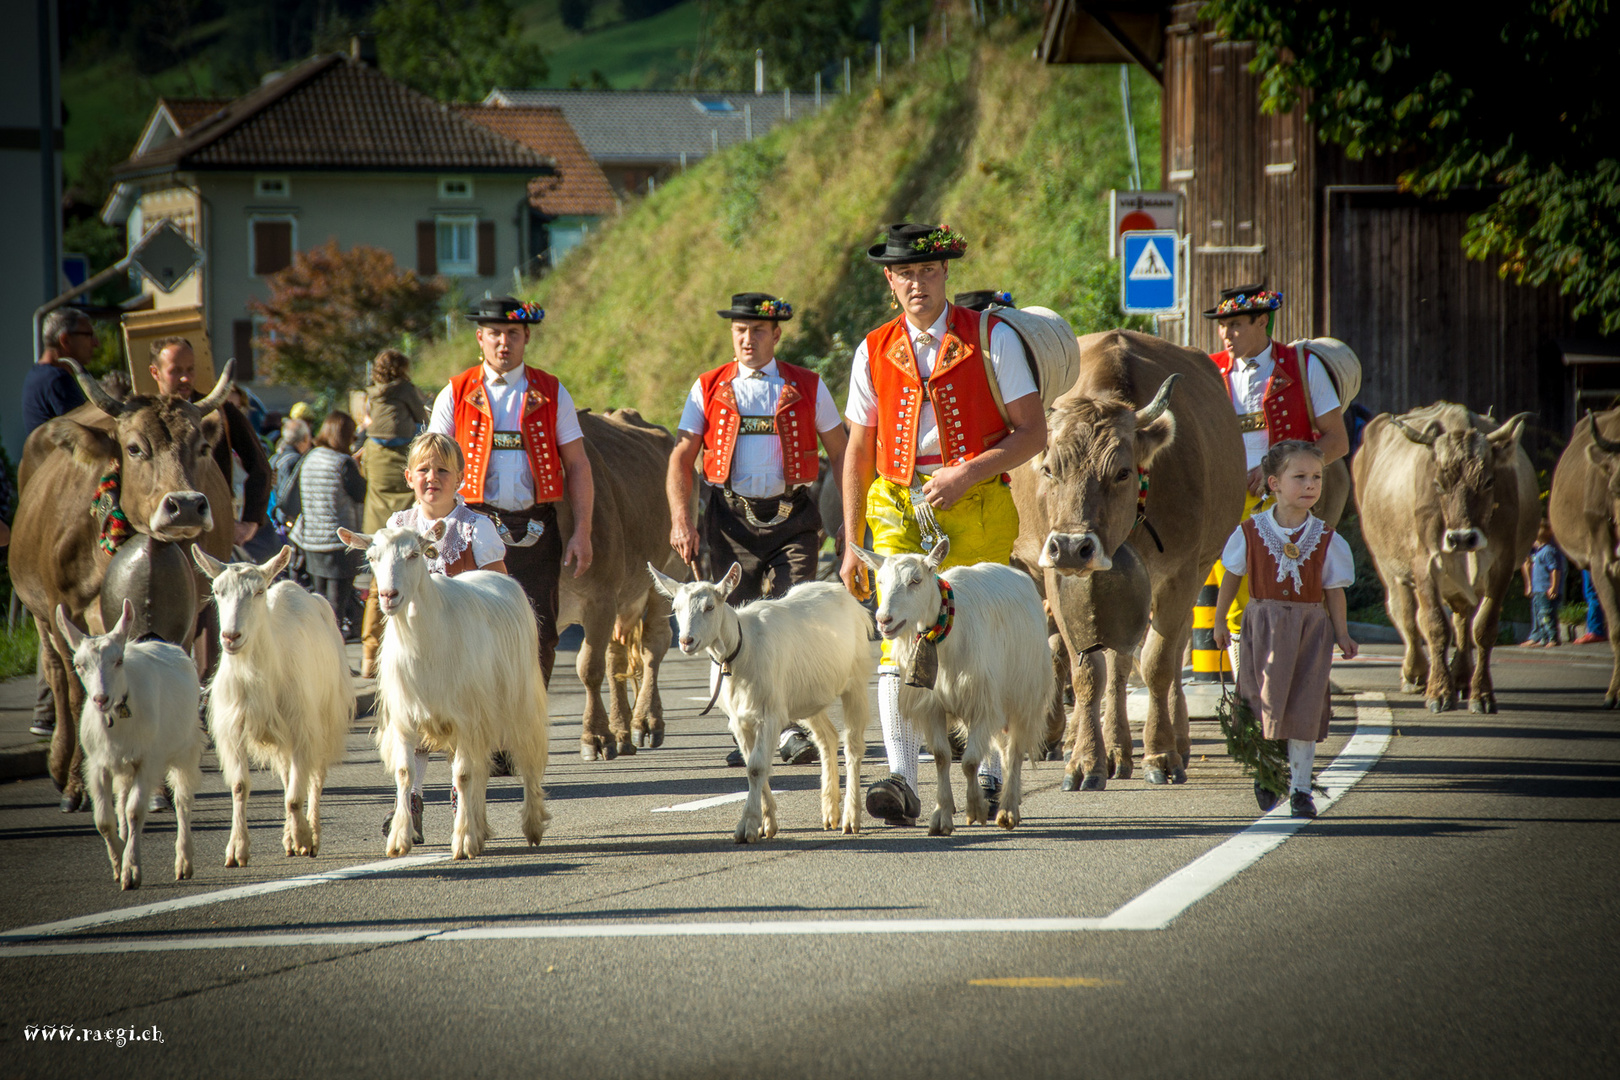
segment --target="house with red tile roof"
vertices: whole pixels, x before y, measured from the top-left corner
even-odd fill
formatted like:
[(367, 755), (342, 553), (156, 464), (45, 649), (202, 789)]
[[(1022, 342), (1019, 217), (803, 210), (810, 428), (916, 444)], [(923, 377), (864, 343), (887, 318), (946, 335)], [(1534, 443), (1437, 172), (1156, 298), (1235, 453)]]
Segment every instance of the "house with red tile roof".
[(384, 76), (358, 46), (353, 54), (317, 55), (232, 101), (168, 98), (159, 102), (131, 157), (114, 170), (115, 187), (101, 213), (106, 222), (124, 225), (132, 241), (161, 219), (174, 220), (203, 252), (204, 263), (170, 293), (153, 295), (155, 308), (203, 306), (214, 354), (236, 357), (239, 378), (253, 379), (251, 300), (267, 298), (266, 277), (290, 264), (294, 252), (335, 240), (343, 249), (364, 243), (391, 251), (400, 265), (425, 275), (454, 279), (466, 296), (508, 292), (535, 254), (530, 227), (532, 181), (558, 179), (554, 158)]
[(456, 105), (462, 115), (553, 160), (557, 174), (532, 178), (529, 183), (530, 220), (530, 246), (536, 266), (553, 267), (573, 248), (580, 244), (599, 221), (618, 212), (620, 201), (605, 173), (587, 151), (560, 108), (487, 105)]

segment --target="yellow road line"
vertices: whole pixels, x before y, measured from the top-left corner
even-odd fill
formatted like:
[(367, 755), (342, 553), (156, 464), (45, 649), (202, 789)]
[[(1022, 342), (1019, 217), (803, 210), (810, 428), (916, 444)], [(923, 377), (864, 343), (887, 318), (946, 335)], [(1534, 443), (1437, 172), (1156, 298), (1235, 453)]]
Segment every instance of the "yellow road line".
[(1123, 985), (1121, 981), (1086, 977), (1013, 977), (970, 980), (969, 985), (1003, 988), (1073, 988), (1077, 987), (1094, 988)]

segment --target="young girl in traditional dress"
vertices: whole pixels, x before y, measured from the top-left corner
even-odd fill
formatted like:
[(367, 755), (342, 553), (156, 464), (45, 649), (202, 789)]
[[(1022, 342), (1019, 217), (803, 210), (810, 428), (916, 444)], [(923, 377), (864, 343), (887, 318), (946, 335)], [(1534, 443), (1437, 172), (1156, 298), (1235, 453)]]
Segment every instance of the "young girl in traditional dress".
[[(426, 558), (428, 572), (453, 576), (475, 569), (506, 573), (505, 546), (490, 518), (468, 508), (458, 492), (464, 468), (462, 453), (457, 443), (443, 434), (425, 432), (416, 436), (409, 445), (405, 469), (405, 480), (415, 498), (412, 507), (392, 514), (387, 521), (388, 528), (406, 527), (426, 536), (442, 519), (446, 525), (445, 533), (435, 546), (436, 554)], [(429, 751), (420, 747), (416, 750), (411, 805), (413, 841), (422, 844), (422, 814), (425, 770)], [(384, 824), (385, 835), (392, 822), (392, 814)]]
[[(1311, 818), (1317, 813), (1311, 791), (1315, 744), (1327, 738), (1331, 713), (1329, 677), (1335, 642), (1347, 660), (1359, 651), (1347, 631), (1344, 589), (1354, 582), (1353, 556), (1346, 541), (1309, 512), (1321, 495), (1324, 464), (1322, 451), (1313, 443), (1290, 439), (1270, 447), (1260, 466), (1276, 502), (1274, 508), (1244, 521), (1228, 540), (1221, 558), (1226, 571), (1216, 604), (1215, 643), (1224, 650), (1231, 641), (1225, 620), (1242, 578), (1247, 576), (1250, 596), (1239, 637), (1238, 693), (1260, 719), (1264, 738), (1287, 741), (1291, 780), (1291, 816)], [(1278, 798), (1257, 783), (1254, 790), (1262, 810), (1270, 811)]]

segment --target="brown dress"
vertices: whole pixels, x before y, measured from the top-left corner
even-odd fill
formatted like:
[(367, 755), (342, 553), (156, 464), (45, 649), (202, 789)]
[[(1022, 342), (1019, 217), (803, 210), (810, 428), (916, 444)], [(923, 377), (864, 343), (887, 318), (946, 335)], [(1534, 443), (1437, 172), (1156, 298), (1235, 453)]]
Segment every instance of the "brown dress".
[(1324, 527), (1313, 550), (1298, 564), (1299, 584), (1287, 573), (1279, 583), (1279, 565), (1262, 538), (1256, 518), (1242, 523), (1247, 549), (1247, 575), (1251, 600), (1245, 612), (1239, 644), (1238, 692), (1260, 719), (1263, 735), (1269, 739), (1293, 739), (1321, 742), (1327, 738), (1331, 713), (1329, 680), (1334, 642), (1333, 624), (1323, 605), (1323, 569), (1333, 531)]

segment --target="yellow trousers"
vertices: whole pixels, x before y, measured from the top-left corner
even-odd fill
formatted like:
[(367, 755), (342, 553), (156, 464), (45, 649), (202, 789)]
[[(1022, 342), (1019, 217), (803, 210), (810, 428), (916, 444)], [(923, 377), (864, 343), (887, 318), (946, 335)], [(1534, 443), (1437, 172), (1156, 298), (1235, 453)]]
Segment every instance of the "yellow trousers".
[[(1243, 615), (1250, 597), (1246, 576), (1240, 583), (1236, 597), (1227, 616), (1228, 627), (1234, 637), (1241, 634)], [(1270, 493), (1258, 495), (1246, 490), (1242, 520), (1246, 520), (1273, 505), (1274, 499)], [(1218, 558), (1214, 571), (1217, 587), (1225, 577), (1225, 571)]]
[[(1019, 519), (1009, 487), (997, 476), (976, 485), (948, 509), (934, 511), (936, 520), (950, 541), (950, 549), (941, 569), (986, 562), (1009, 564), (1019, 529)], [(879, 555), (927, 554), (912, 508), (910, 489), (878, 475), (867, 491), (866, 520), (873, 533), (873, 550)], [(890, 663), (890, 642), (882, 642), (882, 663)]]

